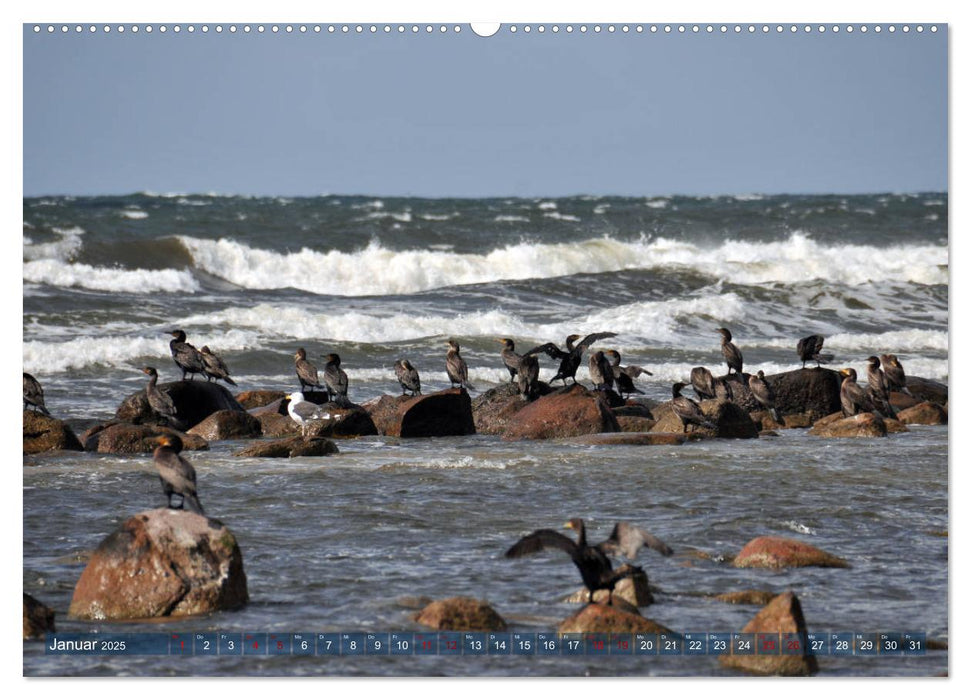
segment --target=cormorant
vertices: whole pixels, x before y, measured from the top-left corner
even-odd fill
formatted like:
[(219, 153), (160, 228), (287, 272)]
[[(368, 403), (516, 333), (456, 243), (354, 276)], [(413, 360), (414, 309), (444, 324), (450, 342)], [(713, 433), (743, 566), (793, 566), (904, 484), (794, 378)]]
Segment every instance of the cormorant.
[(736, 345), (732, 343), (732, 334), (727, 328), (719, 328), (715, 330), (722, 335), (721, 349), (729, 369), (729, 374), (733, 369), (737, 375), (741, 376), (743, 365), (743, 357), (740, 351)]
[(881, 411), (886, 413), (890, 417), (896, 417), (896, 412), (890, 402), (888, 383), (885, 374), (880, 368), (880, 359), (874, 355), (867, 358), (867, 380), (870, 397), (875, 406), (879, 407)]
[(402, 394), (409, 390), (412, 396), (421, 395), (421, 389), (420, 378), (418, 372), (410, 363), (407, 359), (402, 360), (398, 359), (394, 364), (394, 368), (397, 379), (402, 387)]
[(29, 373), (23, 372), (23, 391), (24, 411), (29, 405), (49, 416), (51, 415), (45, 405), (44, 394), (43, 390), (39, 382)]
[(824, 342), (824, 338), (822, 335), (814, 334), (799, 340), (797, 344), (797, 352), (803, 363), (803, 369), (808, 361), (817, 361), (817, 368), (823, 363), (832, 362), (834, 355), (820, 352)]
[(896, 355), (892, 354), (880, 355), (880, 358), (889, 391), (897, 391), (913, 396), (906, 386), (906, 376), (903, 368)]
[(715, 380), (710, 370), (704, 367), (694, 367), (690, 373), (690, 382), (698, 398), (702, 400), (716, 399)]
[(305, 400), (303, 393), (299, 392), (293, 392), (285, 397), (289, 402), (287, 410), (289, 415), (297, 424), (301, 426), (301, 435), (306, 438), (306, 429), (309, 423), (313, 420), (329, 417), (329, 415), (322, 413), (323, 410), (321, 406)]
[(154, 463), (159, 474), (163, 490), (168, 500), (168, 507), (172, 508), (172, 495), (176, 494), (182, 497), (178, 509), (186, 508), (203, 516), (204, 511), (197, 497), (196, 488), (196, 472), (192, 465), (179, 454), (183, 446), (181, 439), (177, 435), (171, 434), (158, 435), (154, 440), (159, 445), (154, 451)]
[(527, 355), (521, 357), (517, 373), (517, 382), (520, 394), (524, 400), (529, 401), (533, 399), (539, 374), (539, 366), (538, 359), (532, 355)]
[(614, 375), (610, 364), (603, 351), (598, 351), (590, 356), (589, 363), (589, 371), (593, 387), (595, 391), (612, 389), (614, 382)]
[(672, 409), (681, 421), (683, 428), (683, 432), (687, 432), (687, 426), (689, 423), (712, 429), (717, 429), (716, 425), (707, 419), (697, 403), (687, 397), (681, 396), (681, 391), (686, 385), (680, 382), (676, 382), (672, 388)]
[(305, 349), (301, 347), (296, 352), (294, 356), (296, 373), (301, 386), (301, 392), (306, 387), (321, 389), (319, 381), (317, 368), (306, 359), (306, 353)]
[(447, 341), (448, 349), (446, 356), (446, 371), (453, 389), (456, 384), (469, 390), (475, 391), (475, 389), (468, 380), (468, 368), (466, 363), (460, 354), (460, 347), (457, 341), (450, 339)]
[(141, 371), (149, 376), (149, 380), (146, 389), (146, 397), (150, 408), (165, 419), (167, 423), (178, 423), (177, 410), (171, 398), (168, 394), (157, 388), (157, 382), (158, 376), (157, 371), (154, 367), (146, 366)]
[(552, 358), (560, 360), (559, 370), (549, 383), (561, 378), (565, 386), (567, 377), (572, 378), (576, 384), (575, 374), (581, 363), (582, 355), (591, 345), (599, 340), (616, 336), (616, 333), (606, 332), (589, 334), (578, 343), (574, 344), (580, 339), (580, 335), (572, 334), (566, 338), (566, 351), (562, 350), (552, 343), (546, 343), (529, 350), (525, 355), (532, 355), (543, 351)]
[(612, 349), (604, 352), (610, 362), (618, 393), (624, 398), (628, 398), (633, 393), (643, 394), (643, 392), (634, 386), (633, 379), (643, 374), (653, 376), (651, 372), (639, 366), (631, 365), (624, 367), (620, 364), (622, 360), (620, 353)]
[(515, 346), (514, 341), (508, 338), (499, 338), (498, 341), (504, 345), (501, 355), (502, 360), (505, 366), (508, 370), (510, 374), (510, 381), (516, 381), (516, 377), (522, 357), (515, 352)]
[(324, 356), (326, 363), (324, 369), (324, 381), (327, 388), (328, 396), (328, 400), (343, 403), (347, 403), (348, 381), (347, 375), (340, 367), (341, 361), (339, 355), (332, 353)]
[(556, 531), (549, 529), (540, 529), (520, 539), (504, 555), (509, 558), (517, 558), (546, 549), (560, 549), (568, 554), (580, 572), (584, 584), (588, 590), (588, 602), (593, 602), (595, 590), (608, 589), (608, 602), (612, 602), (612, 591), (619, 580), (635, 573), (636, 569), (615, 572), (607, 555), (620, 553), (631, 559), (643, 543), (666, 555), (672, 554), (670, 548), (658, 539), (643, 531), (623, 523), (616, 525), (609, 539), (593, 547), (587, 543), (584, 521), (579, 518), (574, 518), (564, 524), (564, 528), (576, 530), (579, 536), (576, 542)]
[(857, 374), (855, 369), (851, 368), (843, 368), (839, 373), (845, 377), (841, 382), (840, 395), (840, 399), (843, 413), (846, 418), (855, 415), (861, 410), (866, 410), (872, 407), (864, 389), (857, 384)]
[(766, 408), (776, 423), (782, 423), (781, 419), (775, 407), (775, 396), (774, 392), (769, 384), (765, 379), (764, 371), (760, 369), (756, 375), (749, 375), (748, 386), (756, 400)]
[(203, 346), (199, 351), (202, 356), (204, 365), (204, 372), (207, 377), (207, 381), (214, 379), (218, 380), (221, 379), (233, 386), (238, 386), (234, 380), (230, 377), (228, 368), (222, 358), (213, 353), (208, 346)]
[(203, 358), (200, 352), (192, 345), (186, 342), (186, 333), (182, 330), (174, 330), (166, 333), (173, 336), (173, 340), (170, 343), (170, 348), (173, 359), (177, 365), (183, 372), (182, 380), (185, 381), (186, 373), (192, 377), (196, 374), (202, 374), (205, 370), (205, 366)]

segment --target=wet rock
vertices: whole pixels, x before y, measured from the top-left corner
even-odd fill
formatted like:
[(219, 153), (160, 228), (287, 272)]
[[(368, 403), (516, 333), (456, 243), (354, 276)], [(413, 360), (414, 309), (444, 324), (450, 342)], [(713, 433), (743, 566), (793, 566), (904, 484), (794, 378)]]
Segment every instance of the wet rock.
[(650, 409), (655, 406), (660, 404), (652, 401), (650, 406), (645, 403), (637, 402), (629, 399), (626, 404), (612, 409), (614, 414), (618, 419), (622, 416), (644, 418), (652, 420), (655, 419)]
[(270, 390), (251, 390), (238, 393), (235, 397), (236, 401), (247, 411), (257, 408), (264, 407), (270, 404), (283, 399), (286, 394), (282, 391)]
[(30, 410), (23, 410), (23, 454), (35, 454), (43, 452), (59, 450), (83, 450), (82, 444), (69, 426), (61, 420)]
[[(783, 418), (789, 414), (809, 413), (815, 420), (840, 410), (839, 390), (842, 378), (838, 372), (825, 368), (806, 368), (766, 376), (765, 380), (774, 392), (777, 411)], [(721, 378), (729, 382), (733, 393), (733, 402), (749, 412), (760, 411), (762, 407), (749, 390), (747, 383), (743, 384), (741, 379), (733, 374)], [(742, 375), (746, 382), (749, 375)]]
[[(801, 654), (759, 655), (761, 654), (741, 655), (723, 654), (719, 656), (719, 661), (723, 666), (761, 675), (798, 676), (812, 675), (818, 671), (818, 664), (814, 656), (805, 647)], [(743, 633), (766, 633), (779, 634), (781, 644), (781, 633), (797, 633), (805, 635), (807, 629), (798, 598), (791, 591), (777, 596), (755, 615), (743, 629)]]
[(622, 432), (637, 433), (645, 433), (651, 430), (657, 422), (652, 418), (647, 418), (638, 416), (618, 415), (616, 419), (619, 427)]
[(717, 426), (713, 429), (692, 424), (684, 431), (680, 418), (673, 412), (671, 402), (668, 401), (654, 408), (652, 412), (658, 421), (650, 431), (651, 433), (669, 433), (690, 436), (689, 440), (702, 437), (737, 438), (747, 439), (758, 437), (759, 428), (746, 411), (735, 403), (715, 400), (705, 400), (698, 403), (705, 417)]
[(472, 402), (472, 410), (475, 429), (478, 434), (503, 435), (515, 415), (529, 403), (522, 399), (517, 386), (510, 383), (506, 383), (478, 395)]
[(906, 432), (910, 432), (905, 423), (899, 420), (891, 418), (884, 418), (884, 423), (888, 434)]
[(672, 634), (671, 630), (656, 622), (628, 610), (599, 603), (593, 603), (585, 606), (579, 611), (565, 620), (559, 625), (557, 630), (559, 634), (576, 633), (599, 633), (603, 632), (632, 633), (640, 632), (649, 633), (663, 633)]
[[(361, 406), (349, 403), (343, 405), (326, 401), (326, 394), (319, 392), (310, 392), (304, 396), (305, 400), (320, 406), (320, 418), (306, 424), (307, 437), (349, 438), (374, 435), (378, 434), (377, 428), (367, 411)], [(302, 434), (301, 426), (291, 419), (288, 413), (289, 400), (283, 399), (280, 407), (296, 434)], [(261, 421), (265, 434), (273, 419), (267, 419), (264, 424), (264, 413), (256, 417)]]
[(55, 632), (55, 615), (54, 610), (46, 606), (28, 594), (23, 593), (23, 639), (43, 639), (45, 634)]
[(594, 433), (619, 432), (619, 427), (609, 407), (599, 393), (590, 391), (577, 383), (562, 390), (557, 390), (534, 401), (520, 410), (507, 427), (503, 437), (508, 440), (561, 438)]
[(301, 427), (296, 423), (287, 415), (274, 412), (264, 412), (255, 416), (259, 422), (261, 427), (261, 432), (264, 437), (273, 437), (277, 438), (297, 435), (301, 435)]
[(192, 451), (209, 449), (208, 441), (198, 435), (183, 433), (168, 427), (161, 427), (156, 425), (120, 423), (109, 423), (107, 424), (94, 426), (82, 435), (84, 450), (92, 452), (121, 454), (144, 453), (151, 453), (158, 445), (153, 441), (154, 437), (162, 433), (169, 432), (178, 435), (183, 443), (183, 449)]
[(126, 520), (98, 546), (76, 585), (68, 615), (78, 619), (107, 620), (191, 615), (238, 608), (249, 600), (241, 553), (233, 535), (220, 521), (187, 511), (162, 508), (141, 513)]
[(917, 401), (929, 401), (941, 405), (947, 404), (949, 397), (949, 389), (947, 385), (933, 380), (908, 376), (906, 382), (907, 389)]
[[(644, 569), (636, 569), (632, 576), (621, 579), (615, 586), (612, 597), (615, 606), (622, 602), (626, 603), (633, 607), (633, 612), (637, 613), (637, 608), (651, 605), (655, 601), (649, 587), (648, 577)], [(566, 598), (564, 602), (575, 603), (587, 603), (589, 598), (589, 590), (585, 587)], [(610, 596), (608, 590), (600, 589), (594, 592), (594, 602), (606, 604)], [(617, 570), (632, 570), (635, 568), (625, 564)]]
[[(168, 394), (175, 405), (178, 423), (171, 426), (178, 429), (186, 429), (199, 423), (214, 412), (222, 410), (245, 411), (226, 388), (217, 383), (194, 380), (187, 380), (160, 384), (158, 388)], [(136, 424), (160, 423), (160, 416), (149, 407), (144, 389), (127, 397), (117, 409), (115, 417), (118, 421)]]
[(771, 591), (751, 590), (743, 590), (739, 591), (728, 592), (711, 596), (715, 599), (725, 603), (741, 605), (767, 605), (777, 595)]
[(738, 568), (780, 568), (814, 566), (836, 568), (849, 568), (849, 564), (843, 559), (808, 544), (794, 539), (772, 536), (760, 536), (747, 543), (735, 558), (732, 564)]
[(290, 438), (271, 441), (258, 441), (234, 453), (234, 456), (241, 457), (287, 458), (305, 456), (322, 456), (339, 453), (338, 448), (335, 443), (328, 439), (321, 437), (303, 437), (298, 435)]
[(438, 630), (473, 631), (503, 631), (507, 629), (506, 623), (487, 602), (467, 597), (455, 597), (431, 602), (415, 618), (417, 622), (427, 627)]
[(188, 430), (188, 434), (197, 435), (208, 441), (237, 439), (258, 437), (263, 433), (260, 421), (255, 417), (246, 412), (226, 410), (220, 410), (210, 415), (200, 423)]
[(465, 389), (448, 389), (438, 392), (417, 396), (392, 396), (386, 395), (364, 407), (381, 434), (399, 437), (433, 437), (476, 434), (471, 399)]
[(924, 401), (911, 407), (898, 412), (897, 419), (906, 424), (933, 425), (946, 425), (948, 422), (948, 416), (942, 406), (928, 401)]
[(890, 392), (890, 402), (894, 409), (899, 412), (906, 409), (921, 403), (922, 401), (910, 395), (900, 392)]
[(886, 424), (881, 416), (875, 413), (862, 413), (846, 418), (840, 413), (836, 413), (818, 420), (809, 431), (810, 435), (822, 437), (885, 437), (888, 433)]
[(579, 436), (571, 438), (564, 438), (557, 441), (572, 444), (601, 445), (676, 445), (683, 444), (688, 438), (682, 434), (674, 433), (634, 432), (623, 432), (619, 433), (603, 433)]

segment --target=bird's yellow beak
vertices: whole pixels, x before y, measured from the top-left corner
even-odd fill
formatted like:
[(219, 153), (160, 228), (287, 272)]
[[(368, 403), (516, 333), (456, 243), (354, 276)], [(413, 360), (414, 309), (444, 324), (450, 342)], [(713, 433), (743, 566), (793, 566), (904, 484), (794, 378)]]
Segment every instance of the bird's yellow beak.
[(573, 529), (573, 527), (572, 522), (571, 522), (567, 521), (569, 522), (564, 523), (563, 527), (567, 529)]
[(849, 372), (846, 368), (839, 370), (839, 374), (843, 376), (848, 376), (849, 374)]

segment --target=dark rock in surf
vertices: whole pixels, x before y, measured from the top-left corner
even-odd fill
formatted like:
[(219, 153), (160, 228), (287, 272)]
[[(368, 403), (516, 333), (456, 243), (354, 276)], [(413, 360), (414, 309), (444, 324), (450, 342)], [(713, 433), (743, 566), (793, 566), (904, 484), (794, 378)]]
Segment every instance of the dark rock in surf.
[(69, 450), (78, 451), (83, 450), (82, 444), (72, 430), (64, 421), (30, 410), (24, 410), (22, 427), (23, 435), (23, 454), (36, 454), (44, 452), (60, 450)]
[(381, 434), (399, 437), (434, 437), (476, 434), (471, 399), (464, 387), (415, 396), (394, 396), (386, 395), (364, 406)]
[(681, 420), (674, 412), (670, 401), (661, 404), (651, 410), (657, 421), (649, 431), (653, 433), (670, 433), (690, 436), (690, 440), (703, 437), (734, 438), (749, 439), (758, 437), (759, 428), (746, 411), (733, 402), (713, 400), (705, 400), (698, 403), (704, 416), (717, 427), (713, 429), (695, 424), (688, 425), (686, 432)]
[(288, 458), (306, 456), (324, 456), (338, 453), (339, 450), (335, 443), (328, 439), (321, 437), (303, 437), (298, 435), (290, 438), (271, 441), (258, 441), (236, 452), (232, 456), (243, 457)]
[(56, 632), (55, 625), (55, 611), (40, 602), (28, 594), (23, 593), (23, 640), (43, 639), (45, 634)]
[[(624, 564), (616, 571), (634, 570), (633, 574), (618, 581), (613, 589), (612, 598), (615, 605), (620, 601), (626, 602), (634, 608), (633, 613), (638, 608), (653, 605), (654, 599), (649, 587), (648, 574), (641, 568), (636, 569), (628, 564)], [(563, 602), (574, 603), (587, 603), (589, 599), (589, 589), (584, 587), (566, 598)], [(606, 604), (611, 595), (607, 589), (599, 589), (594, 592), (594, 602)]]
[[(839, 390), (842, 378), (838, 372), (825, 368), (806, 368), (766, 376), (765, 380), (773, 391), (775, 398), (775, 407), (783, 419), (789, 414), (810, 414), (814, 420), (840, 410)], [(757, 412), (763, 410), (763, 406), (756, 400), (748, 386), (733, 374), (721, 378), (729, 382), (733, 395), (733, 402), (749, 412)]]
[(170, 432), (179, 436), (185, 450), (209, 450), (208, 442), (203, 437), (180, 432), (167, 427), (152, 425), (111, 422), (94, 426), (81, 435), (85, 451), (93, 452), (122, 454), (151, 453), (158, 445), (151, 439), (163, 432)]
[(919, 377), (914, 377), (908, 376), (906, 379), (906, 387), (913, 397), (919, 401), (929, 401), (941, 405), (947, 404), (949, 397), (949, 389), (947, 385), (940, 382)]
[[(179, 424), (172, 426), (181, 429), (186, 429), (199, 423), (216, 411), (229, 410), (244, 412), (243, 408), (225, 387), (215, 382), (189, 380), (158, 384), (158, 389), (166, 392), (174, 403)], [(158, 423), (160, 416), (150, 408), (144, 389), (127, 397), (118, 408), (115, 416), (117, 420), (133, 424)]]

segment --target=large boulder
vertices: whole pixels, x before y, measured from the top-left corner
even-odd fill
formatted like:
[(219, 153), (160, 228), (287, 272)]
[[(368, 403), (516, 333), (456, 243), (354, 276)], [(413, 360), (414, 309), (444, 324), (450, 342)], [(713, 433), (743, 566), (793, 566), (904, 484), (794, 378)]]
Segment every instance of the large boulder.
[(23, 593), (23, 639), (43, 639), (46, 633), (55, 633), (55, 615), (54, 610), (46, 606), (28, 594)]
[(897, 419), (906, 424), (935, 425), (946, 425), (948, 422), (948, 413), (939, 405), (929, 401), (925, 401), (909, 408), (899, 411), (897, 415)]
[(241, 553), (234, 536), (220, 521), (188, 511), (161, 508), (144, 512), (129, 518), (103, 540), (91, 557), (75, 588), (68, 615), (77, 619), (108, 620), (192, 615), (239, 608), (249, 600)]
[(579, 611), (565, 620), (559, 625), (557, 630), (559, 634), (578, 633), (604, 633), (608, 632), (623, 633), (657, 633), (672, 634), (671, 630), (660, 624), (624, 608), (594, 602), (585, 606)]
[(488, 603), (468, 597), (454, 597), (432, 602), (417, 614), (415, 618), (417, 622), (427, 627), (438, 630), (473, 631), (505, 631), (508, 625)]
[(508, 440), (561, 438), (594, 433), (619, 432), (617, 421), (603, 397), (597, 392), (593, 392), (578, 384), (574, 384), (564, 389), (557, 390), (530, 403), (516, 413), (514, 419), (507, 426), (503, 437)]
[(502, 435), (511, 424), (514, 416), (529, 403), (521, 397), (516, 385), (509, 383), (504, 383), (476, 396), (471, 405), (475, 429), (478, 434)]
[(288, 458), (304, 456), (322, 456), (339, 453), (338, 447), (330, 440), (322, 437), (303, 437), (298, 435), (290, 438), (271, 441), (258, 441), (234, 453), (234, 456), (245, 457)]
[(249, 390), (236, 394), (235, 399), (245, 410), (249, 411), (256, 408), (263, 407), (280, 400), (284, 398), (286, 392), (275, 390)]
[(171, 428), (154, 425), (122, 423), (99, 424), (88, 429), (81, 437), (85, 450), (93, 452), (123, 454), (140, 453), (151, 453), (158, 446), (153, 439), (160, 434), (169, 432), (178, 435), (182, 441), (184, 450), (209, 450), (208, 442), (199, 435), (182, 433)]
[(82, 444), (72, 430), (65, 422), (38, 412), (27, 410), (23, 410), (23, 454), (35, 454), (43, 452), (58, 450), (83, 450)]
[[(286, 415), (286, 420), (295, 428), (294, 433), (302, 435), (305, 427), (307, 436), (342, 438), (377, 435), (378, 431), (368, 412), (361, 406), (349, 403), (342, 405), (335, 402), (326, 402), (326, 394), (320, 392), (310, 392), (304, 396), (305, 400), (320, 406), (320, 419), (309, 421), (303, 429), (288, 415), (289, 399), (283, 399), (278, 410)], [(268, 418), (274, 412), (268, 411), (257, 416), (263, 427), (264, 435), (267, 435), (267, 428), (276, 423), (276, 419)]]
[(736, 403), (717, 400), (706, 400), (698, 402), (704, 416), (717, 427), (713, 429), (691, 423), (685, 431), (680, 418), (673, 412), (671, 400), (655, 407), (652, 412), (657, 420), (649, 432), (709, 437), (750, 439), (759, 437), (759, 427), (751, 418), (748, 412)]
[(755, 615), (743, 629), (742, 633), (758, 634), (763, 633), (778, 635), (782, 643), (781, 634), (788, 633), (801, 635), (803, 646), (801, 653), (787, 653), (785, 648), (780, 649), (780, 654), (752, 654), (736, 655), (728, 653), (719, 656), (719, 661), (723, 666), (761, 675), (800, 676), (810, 675), (818, 671), (818, 664), (815, 657), (805, 644), (806, 625), (798, 598), (791, 591), (777, 596)]
[(415, 396), (385, 396), (364, 406), (380, 434), (399, 437), (433, 437), (476, 434), (471, 399), (464, 388), (448, 389), (430, 394)]
[(949, 395), (949, 389), (947, 385), (940, 382), (919, 377), (907, 377), (906, 384), (908, 390), (914, 398), (920, 401), (930, 401), (940, 405), (944, 405), (948, 403)]
[[(806, 368), (765, 376), (765, 380), (775, 394), (777, 412), (783, 417), (789, 414), (810, 413), (815, 419), (840, 410), (840, 399), (839, 394), (842, 377), (838, 372), (824, 368)], [(735, 373), (721, 378), (729, 382), (733, 395), (732, 402), (740, 406), (749, 413), (762, 410), (762, 405), (755, 399), (747, 385), (749, 375), (745, 374), (741, 379)]]
[(262, 429), (260, 420), (246, 412), (227, 410), (221, 410), (212, 414), (186, 432), (192, 435), (197, 435), (208, 441), (237, 439), (258, 437), (262, 435)]
[(818, 420), (809, 431), (810, 435), (822, 437), (885, 437), (888, 433), (887, 425), (883, 418), (877, 413), (862, 413), (844, 418), (842, 413), (836, 413)]
[[(176, 416), (178, 421), (172, 425), (179, 430), (185, 430), (199, 423), (216, 411), (225, 410), (241, 411), (245, 410), (225, 387), (215, 382), (188, 380), (159, 384), (158, 388), (168, 394), (176, 408)], [(115, 416), (118, 421), (136, 424), (160, 422), (160, 417), (149, 406), (144, 389), (127, 397), (118, 408)]]
[(774, 536), (760, 536), (748, 542), (733, 560), (733, 565), (738, 568), (770, 568), (774, 569), (811, 566), (834, 568), (850, 568), (845, 560), (806, 543), (793, 539)]

